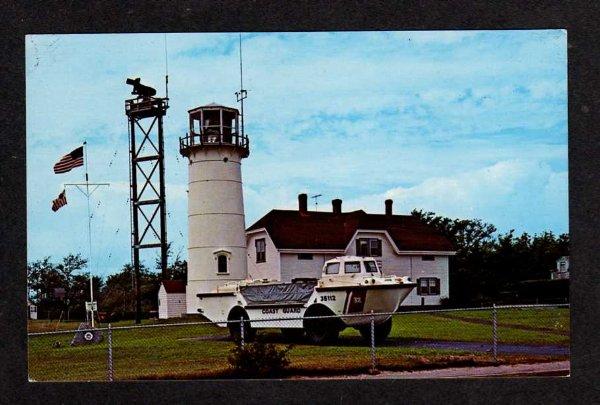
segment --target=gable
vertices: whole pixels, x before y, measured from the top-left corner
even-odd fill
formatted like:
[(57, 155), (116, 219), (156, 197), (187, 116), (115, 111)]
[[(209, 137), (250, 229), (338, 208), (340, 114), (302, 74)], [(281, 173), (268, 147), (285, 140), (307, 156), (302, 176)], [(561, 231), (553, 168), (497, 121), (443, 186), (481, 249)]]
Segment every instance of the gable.
[(448, 239), (437, 232), (434, 228), (423, 223), (413, 216), (368, 214), (361, 210), (345, 213), (339, 213), (308, 211), (304, 212), (287, 210), (273, 210), (247, 229), (247, 233), (262, 228), (266, 229), (277, 249), (332, 249), (345, 250), (348, 244), (358, 230), (385, 231), (390, 237), (399, 251), (422, 251), (453, 252), (454, 248)]
[(163, 280), (161, 283), (161, 288), (164, 287), (165, 292), (168, 294), (185, 294), (186, 292), (186, 286), (184, 281), (180, 280)]

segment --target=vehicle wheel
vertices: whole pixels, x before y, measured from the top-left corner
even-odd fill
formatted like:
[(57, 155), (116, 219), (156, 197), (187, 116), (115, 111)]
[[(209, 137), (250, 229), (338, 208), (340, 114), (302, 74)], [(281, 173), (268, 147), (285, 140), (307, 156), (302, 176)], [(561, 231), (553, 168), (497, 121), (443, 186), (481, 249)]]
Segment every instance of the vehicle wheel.
[(288, 341), (294, 342), (298, 341), (302, 339), (304, 335), (304, 330), (300, 328), (282, 328), (281, 331), (283, 337)]
[[(231, 338), (236, 342), (241, 341), (241, 323), (238, 321), (242, 318), (245, 320), (249, 320), (249, 316), (244, 309), (238, 307), (233, 309), (230, 313), (228, 317), (228, 321), (233, 321), (227, 325), (228, 327)], [(250, 327), (249, 322), (244, 322), (244, 341), (247, 342), (254, 340), (256, 333), (256, 329)]]
[(306, 327), (305, 331), (308, 338), (311, 343), (320, 345), (321, 344), (329, 344), (334, 343), (337, 339), (339, 335), (340, 330), (331, 326), (325, 324), (325, 320), (314, 320)]
[[(375, 343), (379, 344), (384, 342), (390, 334), (392, 326), (392, 316), (389, 319), (382, 323), (375, 325)], [(370, 344), (371, 340), (371, 327), (370, 322), (369, 324), (362, 326), (358, 329), (361, 335), (366, 342)]]
[(337, 339), (341, 330), (342, 330), (346, 327), (339, 318), (319, 318), (335, 315), (327, 306), (316, 304), (308, 308), (304, 317), (303, 328), (310, 342), (314, 344), (327, 344), (335, 342)]

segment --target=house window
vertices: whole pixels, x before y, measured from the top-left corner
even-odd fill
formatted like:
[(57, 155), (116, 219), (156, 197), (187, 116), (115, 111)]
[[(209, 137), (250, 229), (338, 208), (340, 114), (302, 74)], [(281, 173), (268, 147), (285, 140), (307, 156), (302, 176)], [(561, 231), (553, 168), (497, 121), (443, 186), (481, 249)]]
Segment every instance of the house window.
[(360, 273), (360, 262), (345, 262), (345, 273), (347, 274), (356, 273)]
[(425, 277), (417, 279), (417, 294), (425, 296), (430, 295), (440, 295), (440, 279), (432, 277)]
[(217, 257), (218, 265), (218, 273), (220, 274), (224, 274), (228, 273), (227, 264), (227, 256), (225, 255), (220, 255)]
[(339, 272), (339, 263), (335, 262), (336, 263), (331, 263), (327, 264), (325, 272), (327, 274), (338, 274)]
[(298, 257), (298, 260), (313, 260), (313, 254), (311, 253), (299, 253), (297, 257)]
[(358, 256), (369, 257), (378, 257), (382, 256), (382, 248), (381, 239), (373, 238), (362, 238), (357, 240), (356, 250)]
[(266, 245), (265, 240), (263, 237), (262, 239), (258, 239), (255, 241), (256, 253), (256, 261), (257, 263), (266, 262)]
[(421, 257), (422, 261), (433, 261), (435, 260), (435, 256), (431, 255), (424, 255), (422, 256)]

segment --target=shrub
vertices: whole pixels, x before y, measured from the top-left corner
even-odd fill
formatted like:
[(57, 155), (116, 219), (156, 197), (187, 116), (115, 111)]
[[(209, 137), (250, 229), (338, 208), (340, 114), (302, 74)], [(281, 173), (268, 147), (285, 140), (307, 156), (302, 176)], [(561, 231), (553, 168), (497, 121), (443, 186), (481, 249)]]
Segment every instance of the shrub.
[(235, 374), (241, 377), (272, 377), (281, 373), (290, 363), (288, 356), (288, 352), (292, 349), (291, 345), (279, 350), (274, 344), (256, 341), (242, 346), (238, 344), (231, 351), (228, 361), (234, 370)]

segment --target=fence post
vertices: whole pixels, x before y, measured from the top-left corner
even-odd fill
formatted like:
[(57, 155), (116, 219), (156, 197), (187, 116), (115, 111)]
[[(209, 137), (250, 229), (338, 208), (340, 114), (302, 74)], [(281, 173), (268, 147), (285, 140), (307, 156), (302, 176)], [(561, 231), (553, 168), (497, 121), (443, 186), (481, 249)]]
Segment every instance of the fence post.
[(495, 303), (493, 304), (492, 315), (492, 326), (493, 344), (492, 349), (494, 361), (496, 362), (498, 361), (497, 356), (497, 311)]
[(375, 320), (373, 312), (373, 310), (371, 310), (370, 334), (371, 342), (371, 369), (369, 370), (370, 374), (374, 374), (377, 373), (376, 364), (375, 343)]
[(107, 335), (108, 355), (108, 379), (109, 383), (114, 381), (113, 365), (113, 360), (112, 339), (112, 332), (111, 325), (109, 322), (108, 327)]
[(240, 343), (241, 347), (244, 347), (244, 319), (242, 316), (240, 319)]

